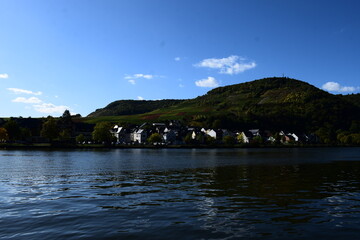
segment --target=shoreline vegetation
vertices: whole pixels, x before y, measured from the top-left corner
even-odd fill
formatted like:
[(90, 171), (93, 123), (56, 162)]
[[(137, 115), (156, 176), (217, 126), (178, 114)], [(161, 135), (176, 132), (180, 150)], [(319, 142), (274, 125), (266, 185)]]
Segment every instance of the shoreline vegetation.
[(31, 144), (9, 143), (0, 143), (0, 150), (21, 149), (21, 150), (44, 149), (50, 150), (73, 149), (228, 149), (235, 148), (239, 149), (262, 148), (326, 148), (355, 147), (359, 147), (359, 145), (351, 144), (250, 144), (233, 144), (235, 145), (217, 144), (208, 145), (204, 144), (193, 144), (171, 145), (165, 145), (157, 144), (159, 145), (147, 144), (134, 144), (130, 145), (124, 144), (57, 144), (45, 143)]

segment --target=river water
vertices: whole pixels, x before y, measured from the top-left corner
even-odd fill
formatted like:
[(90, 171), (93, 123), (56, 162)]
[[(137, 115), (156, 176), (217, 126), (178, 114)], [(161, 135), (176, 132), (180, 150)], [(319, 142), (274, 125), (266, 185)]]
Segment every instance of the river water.
[(360, 148), (304, 148), (302, 149), (127, 149), (105, 150), (51, 151), (0, 150), (0, 238), (5, 239), (242, 239), (356, 239), (360, 233)]

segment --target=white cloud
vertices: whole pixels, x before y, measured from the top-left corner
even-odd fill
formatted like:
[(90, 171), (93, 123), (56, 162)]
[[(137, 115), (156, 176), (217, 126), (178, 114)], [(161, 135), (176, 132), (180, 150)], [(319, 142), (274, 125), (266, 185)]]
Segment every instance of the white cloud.
[(355, 89), (359, 89), (359, 87), (345, 86), (341, 86), (339, 83), (335, 82), (328, 82), (324, 84), (323, 83), (322, 88), (325, 90), (331, 92), (353, 92), (357, 90)]
[[(61, 105), (55, 105), (51, 103), (46, 103), (44, 102), (40, 99), (36, 97), (31, 97), (27, 98), (23, 97), (18, 97), (12, 100), (12, 102), (18, 103), (31, 104), (34, 110), (41, 113), (50, 114), (55, 114), (57, 113), (61, 114), (66, 110), (71, 110), (71, 108), (67, 106)], [(34, 93), (34, 92), (26, 90), (20, 89), (10, 89), (8, 90), (15, 92), (13, 93), (22, 94), (20, 93), (39, 95), (42, 93), (40, 92)], [(29, 105), (26, 108), (30, 109)]]
[(146, 74), (134, 74), (135, 79), (136, 78), (140, 78), (151, 79), (155, 76), (152, 75)]
[(36, 97), (25, 98), (23, 97), (19, 97), (17, 98), (12, 100), (12, 102), (24, 103), (29, 104), (35, 104), (43, 102), (38, 98)]
[(140, 100), (144, 100), (144, 98), (140, 96), (138, 96), (137, 99)]
[(128, 79), (128, 82), (134, 85), (136, 84), (136, 81), (134, 79), (130, 79), (129, 81)]
[(8, 74), (4, 73), (5, 74), (0, 74), (0, 79), (6, 79), (10, 76)]
[(221, 59), (213, 58), (205, 59), (198, 63), (193, 66), (200, 67), (204, 67), (214, 69), (220, 69), (219, 73), (224, 74), (229, 74), (231, 75), (241, 73), (245, 71), (256, 67), (256, 63), (254, 61), (250, 62), (245, 62), (246, 60), (245, 58), (234, 55), (233, 55), (226, 58), (219, 58)]
[(131, 75), (127, 75), (123, 78), (128, 80), (135, 79), (142, 79), (140, 78), (148, 79), (152, 79), (156, 76), (148, 74), (147, 74), (135, 74)]
[(176, 61), (180, 61), (182, 59), (179, 57), (175, 57), (174, 60)]
[(211, 88), (218, 87), (219, 85), (219, 84), (214, 77), (208, 77), (207, 79), (203, 79), (195, 82), (195, 85), (199, 87), (207, 87)]
[(181, 88), (184, 88), (184, 85), (183, 84), (179, 84), (180, 89)]
[(16, 94), (27, 94), (36, 95), (40, 95), (43, 93), (39, 91), (38, 92), (34, 92), (29, 90), (27, 90), (16, 88), (6, 88), (10, 91)]
[(52, 114), (57, 113), (62, 114), (65, 110), (69, 110), (70, 108), (67, 106), (60, 105), (58, 106), (51, 103), (43, 103), (34, 105), (33, 106), (35, 110), (36, 111), (41, 113)]

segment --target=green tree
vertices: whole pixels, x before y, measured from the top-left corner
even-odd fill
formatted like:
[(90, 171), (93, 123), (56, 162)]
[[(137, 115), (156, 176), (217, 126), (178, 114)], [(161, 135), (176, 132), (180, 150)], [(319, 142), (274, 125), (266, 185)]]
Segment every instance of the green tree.
[(94, 128), (94, 130), (92, 133), (92, 137), (94, 141), (106, 143), (106, 144), (110, 143), (113, 137), (110, 131), (111, 127), (110, 123), (106, 122), (100, 122), (99, 124), (98, 122)]
[(253, 143), (258, 144), (263, 144), (264, 142), (263, 138), (260, 136), (255, 136), (253, 139)]
[(60, 140), (65, 141), (69, 141), (71, 137), (71, 135), (68, 130), (62, 130), (59, 134), (59, 136)]
[(160, 134), (158, 133), (154, 133), (146, 140), (150, 143), (158, 143), (162, 142), (162, 138)]
[(3, 127), (6, 129), (9, 137), (9, 140), (13, 141), (15, 140), (19, 140), (21, 137), (21, 131), (19, 126), (17, 122), (11, 119), (5, 123)]
[(24, 140), (28, 140), (32, 135), (31, 130), (28, 128), (22, 128), (21, 126), (20, 131), (21, 139)]
[(209, 145), (214, 144), (215, 144), (216, 140), (215, 138), (208, 135), (206, 135), (204, 141), (205, 139), (205, 143), (207, 144), (211, 144)]
[(350, 131), (353, 133), (360, 133), (360, 121), (354, 121), (356, 120), (352, 121), (350, 128)]
[(195, 140), (197, 141), (193, 141), (199, 144), (201, 144), (205, 143), (206, 139), (207, 138), (203, 135), (205, 134), (199, 133), (198, 135), (197, 133)]
[(327, 127), (322, 127), (318, 129), (315, 133), (320, 139), (322, 143), (329, 144), (333, 142), (335, 137), (336, 137), (333, 129), (329, 127), (325, 126)]
[(234, 145), (236, 142), (235, 138), (232, 136), (226, 136), (223, 138), (223, 142), (227, 145)]
[(62, 118), (67, 119), (71, 119), (71, 115), (69, 111), (70, 110), (65, 110), (63, 114), (62, 113)]
[(9, 137), (6, 129), (4, 128), (0, 128), (0, 142), (5, 142), (10, 139), (9, 138)]
[(43, 123), (42, 128), (40, 134), (43, 137), (48, 138), (51, 142), (59, 136), (59, 131), (56, 120), (52, 117), (50, 115), (47, 119), (47, 121)]
[(76, 142), (79, 143), (83, 143), (85, 140), (85, 138), (83, 134), (78, 134), (80, 135), (76, 136)]
[(195, 141), (192, 137), (192, 133), (188, 133), (184, 138), (184, 142), (187, 144), (194, 144)]
[(239, 143), (245, 143), (245, 141), (243, 135), (244, 134), (239, 133), (241, 134), (238, 134), (237, 138), (236, 138)]
[(351, 134), (352, 138), (352, 143), (358, 145), (360, 145), (360, 133), (356, 133), (358, 134)]

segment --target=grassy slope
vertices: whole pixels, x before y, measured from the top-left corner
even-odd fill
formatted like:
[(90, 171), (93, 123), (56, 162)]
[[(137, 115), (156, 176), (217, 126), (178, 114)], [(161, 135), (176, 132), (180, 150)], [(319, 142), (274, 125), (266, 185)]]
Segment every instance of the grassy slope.
[(163, 100), (121, 100), (113, 102), (108, 105), (104, 108), (98, 109), (94, 112), (89, 114), (88, 117), (95, 117), (114, 116), (129, 115), (140, 114), (153, 111), (157, 109), (169, 107), (175, 105), (184, 101), (185, 100), (170, 100), (167, 99)]

